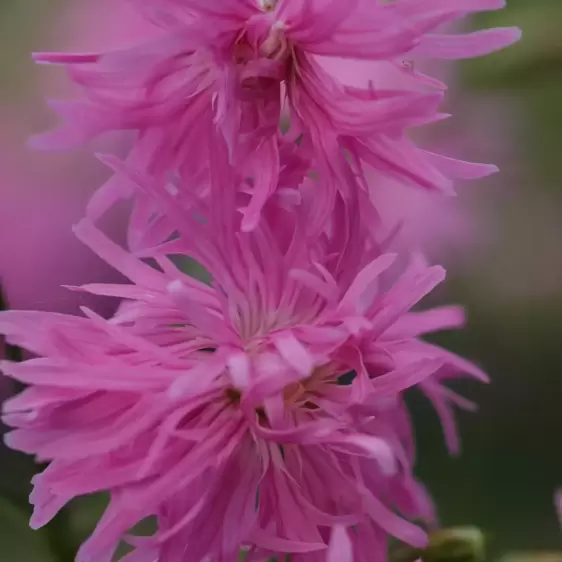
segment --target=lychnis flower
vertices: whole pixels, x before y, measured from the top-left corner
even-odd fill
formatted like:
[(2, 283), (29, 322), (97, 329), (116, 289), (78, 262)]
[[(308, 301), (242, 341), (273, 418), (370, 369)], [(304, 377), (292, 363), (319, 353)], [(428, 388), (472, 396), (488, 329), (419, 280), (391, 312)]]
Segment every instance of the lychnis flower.
[[(51, 313), (9, 311), (0, 314), (0, 330), (13, 343), (26, 348), (38, 357), (19, 363), (2, 363), (3, 371), (31, 387), (4, 405), (5, 422), (16, 428), (8, 437), (9, 445), (51, 463), (34, 481), (32, 526), (43, 526), (72, 497), (109, 490), (111, 502), (92, 537), (81, 547), (79, 562), (110, 562), (122, 537), (135, 549), (124, 561), (237, 560), (239, 548), (247, 548), (250, 561), (290, 552), (293, 561), (364, 561), (384, 558), (389, 535), (421, 548), (426, 542), (425, 532), (409, 520), (424, 519), (430, 524), (433, 514), (424, 491), (413, 475), (412, 433), (403, 401), (404, 390), (421, 385), (451, 429), (448, 407), (462, 400), (440, 384), (444, 378), (464, 372), (482, 379), (484, 375), (469, 363), (420, 339), (424, 334), (463, 323), (462, 315), (456, 307), (411, 313), (414, 306), (445, 277), (443, 269), (416, 262), (398, 278), (391, 270), (395, 259), (353, 216), (359, 201), (336, 199), (330, 222), (316, 236), (306, 235), (317, 185), (301, 192), (277, 191), (264, 208), (262, 219), (252, 232), (240, 232), (239, 199), (248, 196), (223, 188), (235, 178), (227, 166), (213, 168), (207, 197), (191, 198), (169, 186), (166, 190), (137, 173), (128, 174), (161, 211), (159, 226), (137, 257), (115, 244), (86, 219), (74, 229), (79, 239), (131, 281), (127, 284), (89, 284), (80, 290), (124, 299), (117, 313), (107, 320), (84, 308), (84, 318)], [(177, 256), (195, 259), (211, 277), (210, 286), (183, 273)], [(127, 537), (132, 526), (149, 517), (157, 518), (157, 531), (150, 537)], [(109, 159), (120, 173), (128, 173), (127, 167)]]
[[(406, 72), (400, 61), (419, 57), (462, 58), (481, 55), (508, 45), (519, 37), (518, 29), (497, 29), (457, 36), (433, 33), (439, 26), (474, 12), (502, 8), (504, 0), (425, 0), (328, 2), (221, 0), (212, 4), (198, 0), (167, 0), (163, 2), (136, 1), (139, 8), (162, 32), (148, 43), (116, 52), (63, 55), (50, 53), (36, 55), (37, 61), (65, 64), (75, 82), (84, 88), (87, 101), (55, 104), (65, 120), (65, 127), (40, 138), (40, 145), (53, 148), (73, 146), (109, 130), (134, 130), (139, 137), (130, 157), (131, 164), (157, 175), (178, 171), (193, 177), (206, 167), (205, 146), (214, 146), (216, 134), (221, 134), (228, 142), (231, 161), (249, 176), (261, 175), (240, 227), (244, 230), (255, 228), (266, 200), (274, 192), (280, 165), (277, 138), (281, 110), (287, 107), (292, 128), (304, 135), (303, 142), (313, 147), (315, 169), (323, 178), (314, 225), (321, 226), (338, 191), (344, 195), (361, 187), (362, 165), (367, 165), (382, 173), (424, 188), (450, 191), (452, 178), (478, 178), (494, 171), (495, 167), (451, 160), (418, 149), (406, 136), (407, 129), (443, 118), (436, 110), (443, 96), (439, 86), (422, 75)], [(329, 59), (381, 62), (408, 75), (409, 86), (388, 90), (375, 83), (363, 88), (346, 86), (330, 70)], [(105, 208), (116, 196), (113, 181), (95, 208)], [(355, 174), (345, 172), (351, 165)]]

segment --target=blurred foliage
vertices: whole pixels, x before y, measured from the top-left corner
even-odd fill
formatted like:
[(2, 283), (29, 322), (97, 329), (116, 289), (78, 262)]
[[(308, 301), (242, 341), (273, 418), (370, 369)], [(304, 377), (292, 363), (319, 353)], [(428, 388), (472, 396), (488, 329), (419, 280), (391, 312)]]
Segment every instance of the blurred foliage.
[[(504, 144), (512, 143), (510, 158), (503, 163), (501, 175), (486, 181), (485, 189), (496, 190), (499, 203), (490, 202), (499, 237), (491, 241), (479, 266), (456, 272), (449, 278), (444, 299), (467, 305), (469, 320), (467, 331), (438, 337), (440, 343), (480, 362), (492, 378), (492, 386), (459, 385), (462, 393), (474, 398), (481, 408), (477, 415), (459, 415), (464, 454), (461, 460), (450, 462), (440, 446), (440, 430), (425, 402), (413, 396), (418, 417), (429, 422), (418, 426), (421, 476), (435, 496), (443, 522), (450, 525), (477, 525), (486, 531), (489, 560), (497, 560), (511, 550), (528, 549), (526, 562), (532, 562), (535, 548), (552, 549), (554, 557), (562, 539), (551, 496), (562, 477), (562, 456), (556, 444), (560, 438), (562, 390), (562, 354), (558, 337), (562, 330), (562, 284), (558, 273), (562, 265), (562, 255), (556, 229), (548, 230), (549, 222), (560, 224), (562, 165), (559, 152), (562, 145), (562, 42), (559, 28), (562, 21), (562, 0), (509, 0), (506, 10), (481, 14), (475, 20), (475, 27), (519, 25), (524, 33), (520, 44), (487, 57), (460, 63), (464, 99), (499, 100), (508, 107), (509, 130), (514, 133)], [(506, 557), (503, 562), (524, 562)], [(520, 292), (509, 293), (515, 284)]]
[(29, 528), (27, 513), (21, 511), (7, 500), (0, 498), (0, 530), (1, 534), (0, 551), (0, 559), (7, 562), (64, 562), (55, 556), (51, 549), (47, 532), (43, 530), (34, 531)]
[[(0, 34), (2, 45), (10, 45), (9, 49), (0, 49), (0, 68), (11, 70), (9, 79), (2, 79), (0, 90), (0, 102), (27, 94), (26, 89), (34, 73), (34, 66), (29, 50), (39, 50), (40, 45), (33, 39), (41, 36), (41, 32), (50, 16), (55, 15), (58, 8), (64, 0), (50, 0), (46, 2), (34, 0), (0, 0)], [(18, 72), (13, 69), (20, 69)]]
[(503, 11), (484, 13), (475, 18), (476, 26), (488, 27), (516, 25), (522, 28), (523, 40), (516, 45), (480, 59), (465, 62), (468, 82), (482, 89), (521, 87), (526, 88), (534, 81), (550, 77), (562, 63), (562, 49), (560, 45), (560, 21), (562, 21), (562, 3), (557, 0), (509, 0), (507, 8)]
[(514, 46), (486, 57), (463, 62), (462, 67), (467, 86), (482, 92), (502, 91), (516, 96), (521, 104), (521, 112), (518, 116), (522, 122), (527, 142), (524, 147), (526, 160), (534, 179), (532, 189), (554, 187), (553, 196), (562, 197), (560, 188), (561, 168), (558, 154), (562, 141), (562, 105), (559, 101), (562, 90), (562, 40), (560, 34), (560, 25), (562, 21), (562, 2), (558, 0), (508, 0), (507, 8), (501, 11), (484, 13), (475, 18), (476, 26), (501, 26), (516, 25), (522, 28), (522, 40)]
[(554, 552), (528, 551), (530, 552), (516, 552), (510, 553), (502, 557), (498, 562), (562, 562), (562, 551)]

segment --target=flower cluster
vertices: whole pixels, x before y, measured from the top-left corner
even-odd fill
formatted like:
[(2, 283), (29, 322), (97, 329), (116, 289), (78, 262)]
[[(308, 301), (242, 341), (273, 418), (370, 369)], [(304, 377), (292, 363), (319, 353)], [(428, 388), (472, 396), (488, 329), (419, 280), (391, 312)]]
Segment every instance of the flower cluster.
[[(498, 29), (461, 35), (443, 35), (438, 28), (470, 13), (503, 7), (500, 0), (262, 0), (131, 0), (155, 30), (147, 43), (107, 53), (35, 55), (40, 62), (64, 65), (86, 99), (54, 104), (65, 120), (62, 128), (33, 139), (36, 146), (67, 149), (110, 131), (133, 131), (134, 146), (124, 160), (110, 154), (97, 155), (115, 174), (95, 193), (74, 233), (88, 247), (130, 281), (122, 284), (90, 284), (68, 289), (118, 298), (117, 312), (107, 319), (84, 307), (82, 316), (11, 310), (0, 315), (0, 332), (34, 356), (21, 363), (2, 362), (3, 372), (29, 386), (4, 404), (4, 421), (15, 429), (7, 437), (8, 445), (50, 464), (34, 481), (32, 526), (45, 525), (71, 498), (106, 491), (111, 501), (96, 529), (77, 554), (79, 562), (111, 562), (123, 540), (129, 547), (122, 562), (236, 562), (242, 549), (250, 562), (290, 556), (291, 562), (385, 561), (390, 538), (424, 548), (427, 528), (437, 524), (430, 499), (414, 475), (414, 439), (403, 393), (417, 386), (436, 407), (451, 452), (459, 449), (451, 408), (473, 406), (443, 384), (458, 375), (487, 380), (475, 365), (422, 339), (426, 334), (463, 325), (463, 311), (455, 306), (413, 311), (421, 299), (445, 278), (444, 268), (428, 265), (422, 257), (390, 253), (396, 229), (382, 221), (372, 200), (366, 169), (416, 187), (449, 193), (456, 178), (478, 178), (495, 170), (493, 166), (457, 161), (421, 150), (407, 137), (410, 128), (443, 119), (438, 110), (446, 86), (415, 71), (411, 62), (420, 57), (459, 58), (481, 55), (513, 43), (519, 31)], [(97, 220), (121, 199), (132, 201), (126, 248), (104, 233)], [(370, 80), (363, 88), (346, 83), (341, 68), (358, 61), (395, 74), (397, 86), (389, 90)], [(157, 524), (151, 537), (132, 534), (134, 526), (151, 517)], [(203, 276), (188, 275), (196, 265)]]

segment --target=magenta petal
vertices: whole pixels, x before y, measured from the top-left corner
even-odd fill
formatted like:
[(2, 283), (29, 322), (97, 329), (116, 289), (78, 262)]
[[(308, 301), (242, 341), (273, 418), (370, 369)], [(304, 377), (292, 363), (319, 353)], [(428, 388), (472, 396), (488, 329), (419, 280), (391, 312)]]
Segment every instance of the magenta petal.
[(353, 562), (353, 548), (347, 532), (344, 527), (339, 526), (335, 526), (332, 531), (328, 548), (326, 562)]
[(446, 59), (457, 59), (483, 56), (506, 47), (519, 40), (522, 32), (517, 28), (489, 29), (468, 34), (454, 35), (426, 35), (411, 53), (414, 56), (428, 57)]

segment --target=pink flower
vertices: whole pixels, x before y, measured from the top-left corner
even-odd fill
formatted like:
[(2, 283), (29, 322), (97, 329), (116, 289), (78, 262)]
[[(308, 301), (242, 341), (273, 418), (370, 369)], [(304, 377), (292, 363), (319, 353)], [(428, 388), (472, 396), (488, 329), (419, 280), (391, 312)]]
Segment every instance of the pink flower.
[[(80, 290), (125, 299), (115, 315), (107, 320), (84, 308), (84, 318), (52, 313), (10, 311), (0, 314), (0, 333), (39, 357), (17, 364), (3, 362), (3, 371), (31, 387), (4, 405), (4, 421), (16, 428), (8, 437), (8, 445), (52, 463), (35, 479), (33, 527), (42, 526), (72, 497), (107, 490), (112, 500), (92, 537), (81, 547), (79, 562), (110, 562), (119, 542), (136, 522), (155, 515), (159, 529), (152, 537), (127, 537), (134, 550), (124, 561), (236, 560), (240, 546), (250, 549), (250, 561), (290, 552), (294, 561), (365, 561), (384, 556), (388, 534), (420, 548), (426, 541), (425, 533), (407, 520), (433, 517), (426, 494), (413, 477), (413, 438), (402, 397), (405, 389), (420, 385), (444, 419), (446, 433), (452, 432), (449, 406), (462, 400), (441, 385), (444, 378), (462, 373), (486, 379), (473, 365), (418, 338), (429, 332), (460, 325), (464, 318), (456, 307), (416, 313), (409, 311), (444, 278), (444, 269), (415, 262), (402, 276), (387, 278), (395, 258), (354, 218), (361, 200), (352, 196), (346, 203), (337, 195), (331, 221), (321, 233), (306, 235), (316, 188), (295, 193), (279, 189), (264, 207), (262, 220), (252, 232), (240, 232), (239, 200), (249, 195), (223, 188), (236, 178), (228, 167), (211, 164), (210, 195), (199, 200), (128, 173), (162, 211), (151, 234), (152, 246), (145, 245), (136, 257), (116, 245), (86, 218), (74, 229), (79, 239), (131, 281), (127, 284), (88, 284)], [(210, 274), (213, 283), (206, 285), (182, 272), (177, 256), (193, 258)], [(344, 386), (341, 377), (354, 371), (352, 383)], [(112, 161), (119, 172), (129, 173), (126, 167)]]
[[(111, 130), (135, 130), (139, 139), (129, 159), (133, 165), (159, 175), (178, 170), (185, 176), (196, 176), (205, 166), (207, 150), (215, 144), (215, 123), (228, 142), (231, 160), (250, 176), (263, 176), (253, 189), (253, 199), (245, 213), (242, 230), (254, 229), (266, 200), (273, 193), (279, 171), (277, 135), (279, 117), (284, 104), (289, 108), (292, 125), (314, 152), (314, 166), (324, 179), (320, 209), (329, 209), (337, 191), (345, 195), (351, 190), (360, 189), (363, 163), (401, 181), (431, 189), (450, 190), (452, 178), (477, 178), (495, 171), (494, 166), (476, 165), (445, 158), (418, 149), (406, 136), (406, 129), (443, 118), (436, 110), (443, 93), (427, 90), (436, 83), (412, 72), (409, 77), (418, 88), (382, 89), (375, 84), (362, 88), (346, 86), (325, 69), (320, 59), (325, 57), (379, 61), (404, 74), (397, 60), (407, 57), (461, 58), (482, 55), (510, 44), (520, 36), (517, 29), (499, 29), (455, 36), (432, 33), (437, 27), (470, 13), (504, 7), (501, 0), (461, 0), (454, 4), (445, 0), (406, 0), (376, 3), (366, 1), (309, 3), (292, 0), (265, 2), (222, 0), (211, 7), (201, 0), (169, 0), (159, 3), (140, 1), (136, 4), (162, 31), (158, 39), (125, 51), (79, 55), (39, 54), (38, 61), (65, 64), (76, 83), (83, 87), (88, 98), (87, 103), (55, 104), (66, 121), (65, 127), (38, 139), (40, 146), (59, 148), (72, 146)], [(106, 188), (101, 209), (115, 199)], [(317, 228), (326, 216), (326, 210), (312, 221)]]

